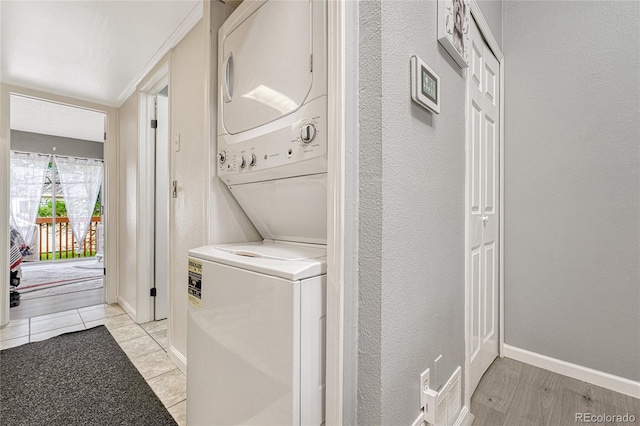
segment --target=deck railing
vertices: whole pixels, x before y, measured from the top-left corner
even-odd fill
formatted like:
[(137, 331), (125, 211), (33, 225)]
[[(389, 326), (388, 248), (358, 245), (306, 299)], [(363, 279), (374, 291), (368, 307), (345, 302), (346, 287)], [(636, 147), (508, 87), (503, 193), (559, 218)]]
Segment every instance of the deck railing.
[[(39, 254), (38, 259), (43, 260), (47, 260), (55, 258), (61, 258), (66, 259), (73, 258), (90, 257), (95, 256), (97, 249), (97, 241), (96, 236), (98, 235), (97, 228), (102, 218), (98, 216), (92, 218), (89, 230), (85, 239), (82, 244), (83, 251), (80, 253), (76, 253), (76, 241), (68, 217), (57, 217), (54, 228), (52, 218), (37, 218), (36, 223), (38, 227), (39, 239)], [(52, 236), (52, 232), (55, 232), (56, 249), (54, 254)]]

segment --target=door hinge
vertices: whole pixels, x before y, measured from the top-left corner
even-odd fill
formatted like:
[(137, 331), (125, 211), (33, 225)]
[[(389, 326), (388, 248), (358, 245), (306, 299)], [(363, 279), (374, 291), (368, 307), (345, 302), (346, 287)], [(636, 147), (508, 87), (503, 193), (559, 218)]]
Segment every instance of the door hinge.
[(313, 55), (311, 55), (310, 58), (310, 72), (313, 72)]
[(156, 288), (151, 288), (150, 291), (150, 296), (152, 297), (156, 297), (157, 295), (157, 293)]
[(177, 198), (177, 180), (174, 180), (172, 183), (172, 196), (173, 198)]
[(151, 128), (156, 129), (157, 127), (157, 120), (153, 119), (152, 121), (151, 119)]
[(108, 140), (107, 139), (107, 134), (108, 133), (104, 132), (104, 141)]
[(103, 275), (105, 275), (106, 277), (107, 272), (106, 268), (103, 268)]

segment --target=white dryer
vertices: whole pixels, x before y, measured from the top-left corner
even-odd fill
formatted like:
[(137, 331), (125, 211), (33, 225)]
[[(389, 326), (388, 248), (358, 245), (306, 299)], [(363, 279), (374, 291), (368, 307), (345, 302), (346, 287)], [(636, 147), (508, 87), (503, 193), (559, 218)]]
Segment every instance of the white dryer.
[(324, 422), (325, 372), (325, 319), (327, 206), (326, 55), (326, 3), (319, 0), (245, 0), (220, 28), (218, 52), (218, 176), (227, 186), (263, 238), (263, 242), (201, 247), (190, 251), (187, 384), (187, 420), (190, 425), (319, 425)]
[(249, 1), (245, 0), (219, 29), (218, 62), (218, 176), (226, 184), (263, 237), (269, 239), (326, 244), (327, 100), (326, 65), (326, 14), (324, 1), (304, 0), (282, 1)]

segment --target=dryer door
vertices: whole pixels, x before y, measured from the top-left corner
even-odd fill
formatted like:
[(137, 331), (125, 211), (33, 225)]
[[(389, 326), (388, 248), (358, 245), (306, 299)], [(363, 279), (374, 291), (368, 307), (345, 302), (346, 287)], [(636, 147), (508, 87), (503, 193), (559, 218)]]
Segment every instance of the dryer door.
[(222, 111), (222, 123), (228, 133), (235, 134), (266, 124), (295, 111), (303, 104), (310, 90), (312, 81), (311, 59), (312, 49), (312, 30), (311, 1), (306, 0), (288, 1), (271, 0), (266, 2), (241, 23), (220, 36), (222, 60), (219, 69), (219, 80)]

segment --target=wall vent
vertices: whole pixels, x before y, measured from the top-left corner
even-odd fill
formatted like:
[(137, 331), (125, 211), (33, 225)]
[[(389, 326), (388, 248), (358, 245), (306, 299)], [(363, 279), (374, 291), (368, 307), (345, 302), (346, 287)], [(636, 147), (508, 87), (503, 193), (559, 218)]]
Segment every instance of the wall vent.
[(424, 420), (428, 425), (443, 426), (449, 426), (454, 425), (461, 412), (462, 406), (461, 379), (461, 368), (459, 366), (439, 392), (431, 390), (427, 391), (427, 405), (424, 412)]

